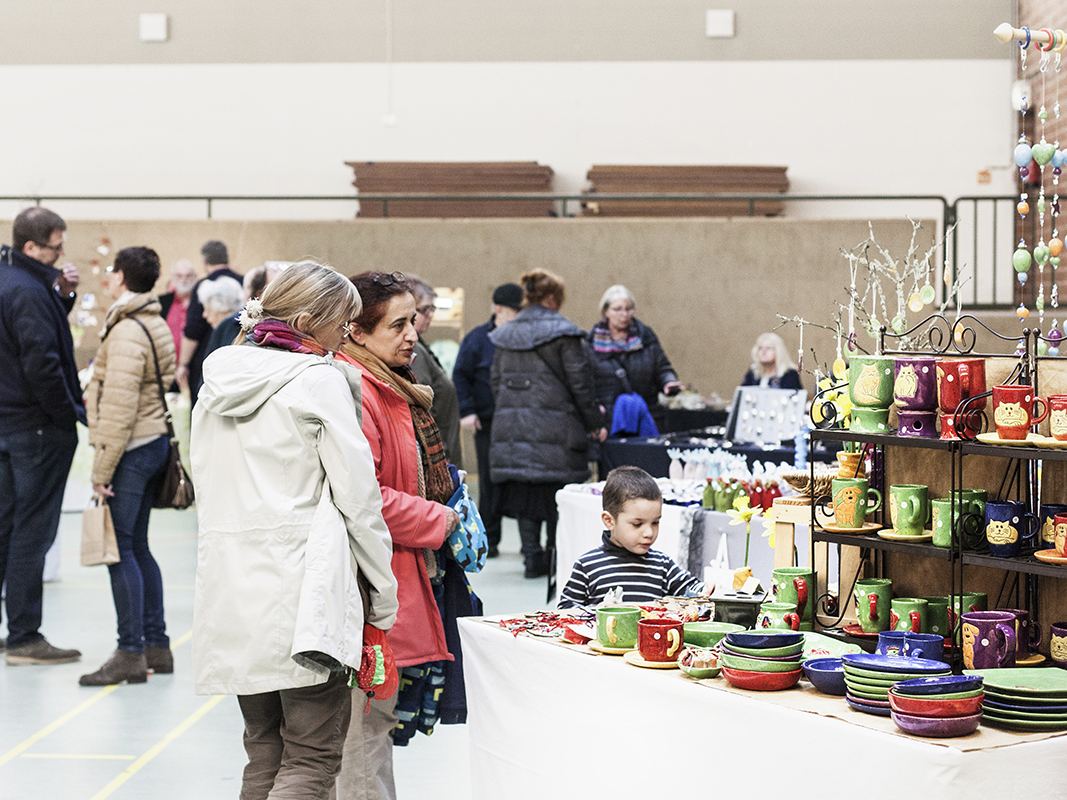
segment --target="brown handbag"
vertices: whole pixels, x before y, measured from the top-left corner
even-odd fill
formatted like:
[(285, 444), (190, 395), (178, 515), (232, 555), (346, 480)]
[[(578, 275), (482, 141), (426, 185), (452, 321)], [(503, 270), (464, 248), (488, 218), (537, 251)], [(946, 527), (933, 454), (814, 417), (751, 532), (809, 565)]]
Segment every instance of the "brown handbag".
[(147, 335), (152, 352), (158, 386), (166, 423), (170, 445), (167, 459), (153, 504), (154, 508), (186, 509), (194, 503), (195, 497), (193, 485), (182, 464), (180, 457), (179, 444), (174, 432), (171, 413), (167, 403), (158, 358), (152, 337), (143, 323), (135, 317), (127, 317), (140, 325)]

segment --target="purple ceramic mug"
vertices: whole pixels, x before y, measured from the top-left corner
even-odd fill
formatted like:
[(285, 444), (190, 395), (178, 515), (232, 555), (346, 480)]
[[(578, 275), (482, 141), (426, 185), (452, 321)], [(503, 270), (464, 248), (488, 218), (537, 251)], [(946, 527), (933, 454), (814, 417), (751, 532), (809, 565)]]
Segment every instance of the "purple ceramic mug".
[(1015, 616), (1016, 621), (1015, 627), (1017, 647), (1016, 652), (1017, 660), (1025, 659), (1040, 646), (1042, 637), (1040, 628), (1031, 624), (1030, 612), (1022, 609), (995, 609)]
[(936, 359), (931, 356), (897, 356), (895, 360), (894, 399), (899, 410), (934, 411), (938, 405), (938, 398), (936, 372)]
[(962, 614), (962, 649), (964, 665), (967, 669), (982, 669), (1014, 667), (1016, 658), (1015, 615), (1005, 611), (977, 611)]

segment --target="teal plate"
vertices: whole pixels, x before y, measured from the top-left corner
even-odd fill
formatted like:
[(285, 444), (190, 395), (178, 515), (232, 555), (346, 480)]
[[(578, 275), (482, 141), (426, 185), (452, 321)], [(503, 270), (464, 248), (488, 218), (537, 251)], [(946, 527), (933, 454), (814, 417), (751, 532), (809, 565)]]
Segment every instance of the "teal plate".
[(973, 670), (964, 670), (965, 674), (983, 675), (985, 685), (1002, 694), (1025, 696), (1067, 698), (1067, 670), (1054, 669), (1005, 668), (1001, 669)]
[(844, 655), (863, 652), (861, 647), (855, 644), (848, 643), (817, 632), (804, 632), (803, 653), (803, 660), (825, 657), (840, 657)]

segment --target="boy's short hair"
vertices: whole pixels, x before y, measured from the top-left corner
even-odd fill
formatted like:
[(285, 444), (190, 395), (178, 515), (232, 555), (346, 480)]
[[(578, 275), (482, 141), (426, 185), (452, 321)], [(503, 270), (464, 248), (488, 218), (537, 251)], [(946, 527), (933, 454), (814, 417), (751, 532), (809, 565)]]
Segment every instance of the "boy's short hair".
[(634, 466), (622, 466), (609, 471), (602, 495), (602, 509), (614, 518), (618, 516), (627, 502), (637, 499), (656, 501), (662, 501), (662, 494), (658, 485), (653, 477), (641, 468)]

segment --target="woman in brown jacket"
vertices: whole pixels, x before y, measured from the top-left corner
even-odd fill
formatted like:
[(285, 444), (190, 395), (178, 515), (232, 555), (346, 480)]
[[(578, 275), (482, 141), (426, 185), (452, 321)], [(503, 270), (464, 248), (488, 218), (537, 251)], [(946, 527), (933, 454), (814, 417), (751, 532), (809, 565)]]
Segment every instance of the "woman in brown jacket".
[(147, 247), (128, 247), (118, 252), (113, 267), (109, 267), (107, 289), (116, 300), (109, 310), (86, 396), (90, 442), (95, 450), (92, 478), (95, 494), (109, 501), (121, 560), (108, 566), (118, 621), (118, 648), (98, 671), (81, 677), (80, 685), (91, 686), (146, 682), (149, 668), (158, 673), (173, 673), (173, 660), (164, 620), (161, 572), (148, 547), (149, 514), (170, 446), (156, 368), (157, 358), (163, 386), (170, 386), (175, 374), (175, 347), (167, 323), (160, 315), (160, 303), (152, 291), (161, 271), (158, 255)]

